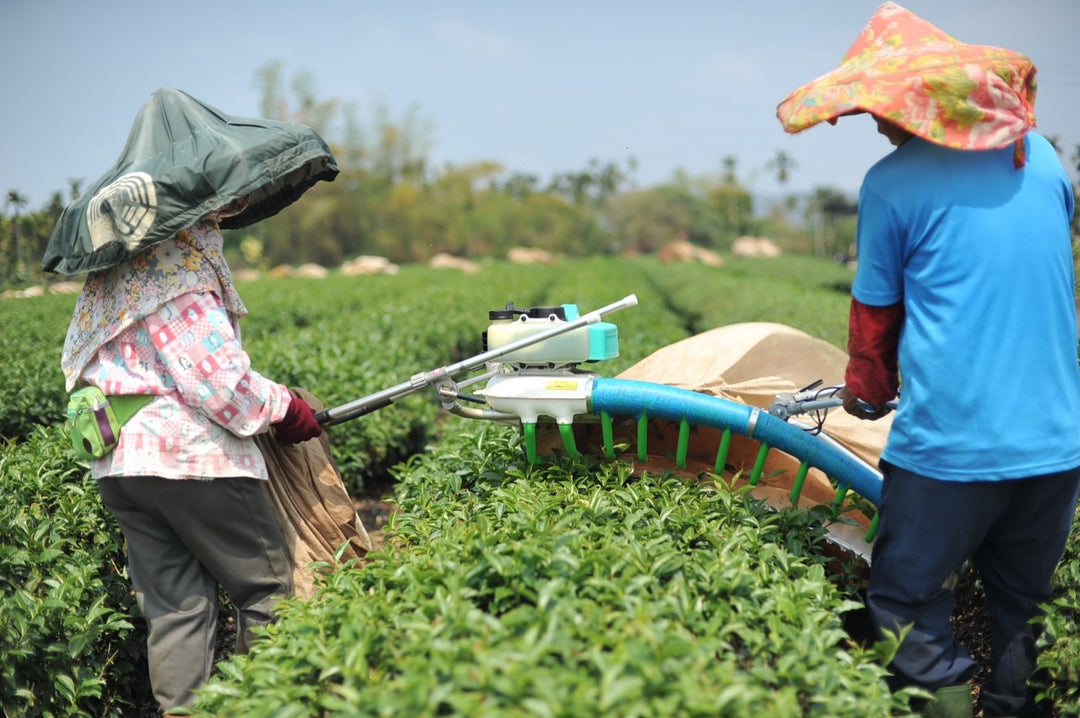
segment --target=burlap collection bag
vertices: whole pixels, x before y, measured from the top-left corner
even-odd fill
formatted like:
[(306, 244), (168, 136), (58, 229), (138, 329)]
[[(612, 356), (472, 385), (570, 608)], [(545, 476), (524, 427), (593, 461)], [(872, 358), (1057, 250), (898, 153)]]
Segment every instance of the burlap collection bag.
[[(314, 595), (316, 574), (313, 563), (322, 562), (332, 567), (353, 559), (361, 558), (372, 549), (371, 540), (343, 483), (341, 475), (331, 457), (329, 440), (325, 432), (318, 438), (287, 446), (277, 443), (271, 431), (256, 436), (257, 443), (265, 459), (270, 478), (267, 484), (276, 517), (288, 544), (294, 567), (294, 594), (307, 599)], [(314, 411), (320, 411), (324, 405), (304, 389), (292, 388), (295, 394), (308, 402)]]

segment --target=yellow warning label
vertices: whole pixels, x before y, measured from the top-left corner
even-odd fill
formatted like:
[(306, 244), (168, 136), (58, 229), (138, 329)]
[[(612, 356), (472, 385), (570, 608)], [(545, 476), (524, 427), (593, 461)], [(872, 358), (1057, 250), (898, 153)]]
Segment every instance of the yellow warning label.
[(578, 381), (574, 380), (564, 380), (550, 380), (545, 385), (545, 390), (556, 391), (573, 391), (578, 389)]

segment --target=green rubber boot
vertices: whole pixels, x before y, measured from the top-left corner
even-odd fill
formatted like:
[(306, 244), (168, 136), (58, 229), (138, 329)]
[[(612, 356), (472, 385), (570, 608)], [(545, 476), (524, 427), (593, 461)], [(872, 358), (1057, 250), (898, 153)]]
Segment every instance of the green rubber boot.
[(920, 714), (924, 718), (972, 718), (973, 714), (970, 685), (966, 683), (941, 688), (934, 692), (934, 698), (924, 706)]

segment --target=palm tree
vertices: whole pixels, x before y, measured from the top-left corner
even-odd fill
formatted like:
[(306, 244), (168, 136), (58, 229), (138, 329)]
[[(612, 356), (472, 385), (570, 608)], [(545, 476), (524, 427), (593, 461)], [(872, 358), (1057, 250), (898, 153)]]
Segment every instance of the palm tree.
[(79, 178), (68, 178), (69, 192), (69, 201), (73, 202), (81, 196), (82, 192), (83, 179)]
[(737, 158), (732, 155), (728, 155), (722, 158), (722, 164), (724, 169), (723, 176), (723, 183), (729, 185), (735, 184), (737, 180), (736, 176)]
[(784, 185), (789, 181), (791, 172), (797, 168), (797, 163), (782, 150), (778, 150), (774, 158), (767, 163), (766, 168), (771, 170), (775, 170), (777, 180), (780, 185)]
[(807, 209), (813, 213), (815, 224), (815, 255), (820, 256), (826, 256), (828, 248), (836, 249), (836, 226), (838, 217), (854, 215), (857, 213), (857, 203), (852, 202), (842, 191), (826, 186), (820, 186), (816, 188)]
[(18, 280), (22, 278), (24, 271), (19, 224), (20, 211), (28, 204), (28, 198), (15, 190), (9, 190), (5, 198), (4, 207), (5, 215), (9, 210), (9, 208), (13, 208), (12, 219), (12, 240), (14, 277)]

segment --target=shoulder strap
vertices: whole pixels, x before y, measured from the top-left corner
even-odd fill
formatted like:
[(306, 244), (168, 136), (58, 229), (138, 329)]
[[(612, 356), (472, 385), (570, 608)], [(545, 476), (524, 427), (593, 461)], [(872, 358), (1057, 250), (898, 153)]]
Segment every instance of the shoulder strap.
[(133, 394), (129, 395), (109, 395), (108, 399), (118, 423), (122, 425), (128, 421), (132, 416), (149, 403), (157, 396), (153, 394)]

